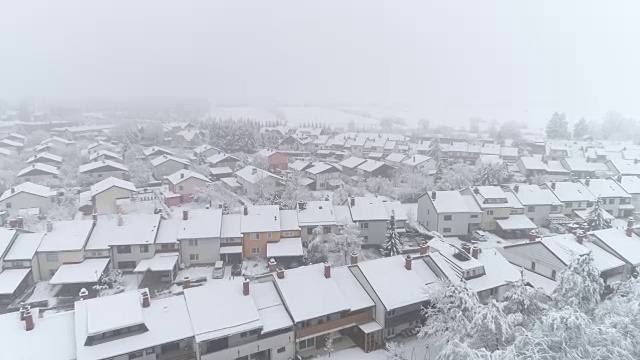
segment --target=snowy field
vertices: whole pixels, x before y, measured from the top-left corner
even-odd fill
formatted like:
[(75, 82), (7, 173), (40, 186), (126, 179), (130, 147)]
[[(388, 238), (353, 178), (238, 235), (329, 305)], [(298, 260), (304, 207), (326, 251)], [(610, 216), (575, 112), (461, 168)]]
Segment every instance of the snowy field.
[(309, 107), (287, 106), (277, 108), (284, 114), (289, 125), (294, 126), (303, 125), (308, 122), (318, 122), (329, 125), (333, 127), (346, 127), (351, 120), (355, 121), (356, 126), (375, 126), (379, 125), (379, 120), (374, 118), (348, 113), (334, 109), (322, 107)]
[(266, 109), (258, 107), (248, 107), (214, 107), (209, 115), (214, 118), (219, 119), (247, 119), (256, 120), (262, 122), (276, 121), (277, 117)]

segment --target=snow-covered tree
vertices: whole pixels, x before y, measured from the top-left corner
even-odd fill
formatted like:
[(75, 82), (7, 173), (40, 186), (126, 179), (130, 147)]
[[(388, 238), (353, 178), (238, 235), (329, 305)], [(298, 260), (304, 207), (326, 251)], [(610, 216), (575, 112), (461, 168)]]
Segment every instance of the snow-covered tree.
[(574, 124), (573, 131), (573, 138), (577, 140), (580, 140), (584, 138), (589, 132), (589, 128), (587, 123), (585, 119), (581, 118), (579, 121)]
[(475, 183), (475, 185), (496, 185), (508, 182), (509, 177), (510, 173), (507, 166), (504, 163), (500, 164), (491, 163), (482, 166), (479, 170)]
[(202, 187), (195, 188), (191, 199), (198, 203), (209, 205), (213, 207), (218, 207), (219, 204), (222, 204), (223, 213), (227, 214), (231, 213), (238, 212), (240, 203), (238, 200), (237, 196), (226, 189), (219, 183), (209, 183)]
[(359, 237), (360, 231), (356, 224), (347, 220), (345, 220), (340, 223), (340, 229), (339, 233), (334, 235), (334, 242), (333, 247), (330, 251), (334, 252), (337, 256), (332, 257), (331, 263), (336, 266), (339, 266), (348, 264), (350, 254), (354, 253), (359, 253), (362, 245), (362, 239)]
[(257, 168), (267, 171), (269, 170), (269, 165), (267, 157), (257, 154), (252, 157), (250, 164), (251, 165)]
[(503, 299), (503, 310), (511, 322), (515, 326), (521, 326), (528, 327), (533, 324), (548, 307), (545, 301), (547, 296), (541, 289), (528, 286), (523, 278), (512, 284), (510, 289), (505, 295)]
[(506, 348), (512, 343), (514, 334), (512, 325), (503, 311), (501, 307), (496, 301), (492, 300), (488, 304), (477, 307), (467, 332), (468, 339), (467, 343), (471, 348), (478, 349), (484, 349), (491, 352)]
[(385, 344), (386, 356), (387, 360), (408, 360), (410, 359), (406, 352), (402, 343), (396, 342), (388, 342)]
[(448, 169), (446, 160), (442, 159), (441, 159), (437, 161), (434, 176), (434, 183), (435, 183), (437, 187), (443, 180)]
[(600, 272), (593, 264), (593, 255), (590, 253), (575, 258), (564, 271), (560, 274), (557, 286), (552, 295), (552, 298), (558, 308), (566, 306), (578, 309), (582, 311), (587, 311), (593, 308), (600, 302), (604, 287), (604, 282), (600, 276)]
[(329, 332), (325, 337), (325, 344), (324, 349), (328, 354), (328, 356), (330, 359), (332, 352), (336, 351), (334, 349), (334, 340), (335, 336), (334, 336), (333, 332)]
[(294, 209), (299, 201), (309, 201), (318, 200), (311, 190), (302, 183), (304, 178), (299, 172), (294, 172), (287, 177), (284, 190), (280, 199), (284, 208), (287, 209)]
[(444, 169), (439, 182), (434, 176), (434, 185), (436, 189), (445, 191), (455, 189), (461, 189), (472, 185), (474, 180), (474, 169), (472, 166), (460, 163), (456, 163), (448, 169)]
[(440, 144), (438, 138), (434, 138), (431, 143), (427, 153), (427, 155), (431, 157), (436, 160), (436, 162), (440, 161), (443, 157), (442, 149)]
[(330, 243), (333, 238), (330, 234), (324, 234), (324, 230), (322, 226), (318, 226), (312, 230), (312, 236), (310, 240), (306, 250), (306, 254), (307, 260), (311, 263), (323, 263), (329, 260)]
[(66, 220), (72, 220), (79, 211), (78, 196), (72, 190), (68, 190), (56, 198), (56, 205), (48, 212), (47, 217), (48, 219), (53, 221)]
[(570, 134), (568, 128), (568, 123), (565, 114), (561, 113), (555, 112), (552, 116), (547, 125), (546, 130), (547, 138), (552, 139), (570, 139)]
[(604, 229), (612, 227), (610, 219), (605, 218), (605, 211), (602, 207), (602, 199), (598, 196), (593, 206), (588, 211), (586, 219), (586, 223), (590, 230), (597, 230)]
[(112, 270), (108, 270), (100, 276), (100, 278), (97, 284), (92, 287), (97, 292), (97, 296), (104, 296), (112, 294), (116, 292), (124, 291), (123, 290), (122, 286), (124, 282), (122, 271), (118, 269), (114, 269)]
[(50, 138), (51, 136), (49, 133), (44, 130), (40, 129), (34, 131), (29, 134), (25, 143), (25, 146), (30, 147), (38, 145), (43, 141)]
[(393, 210), (388, 223), (387, 227), (386, 242), (382, 245), (383, 253), (388, 257), (393, 256), (401, 254), (402, 246), (402, 240), (396, 229), (395, 213)]

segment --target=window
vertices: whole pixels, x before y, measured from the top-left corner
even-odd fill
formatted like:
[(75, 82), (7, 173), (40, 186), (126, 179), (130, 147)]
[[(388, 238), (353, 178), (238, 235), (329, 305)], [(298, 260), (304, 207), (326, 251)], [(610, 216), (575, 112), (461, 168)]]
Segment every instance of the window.
[(118, 262), (118, 269), (134, 269), (136, 266), (136, 262), (134, 261), (120, 261), (122, 262)]
[(191, 246), (197, 246), (198, 244), (198, 240), (196, 239), (189, 239), (188, 241), (188, 245)]
[(252, 248), (251, 249), (251, 253), (254, 254), (260, 254), (260, 248), (258, 247), (254, 247)]
[(272, 232), (268, 232), (267, 234), (268, 238), (272, 238)]
[(443, 228), (443, 233), (449, 233), (451, 232), (451, 228), (446, 227), (448, 228)]
[(254, 240), (259, 240), (260, 238), (260, 234), (258, 233), (251, 233), (251, 239)]
[(46, 253), (46, 260), (50, 262), (55, 262), (59, 261), (59, 258), (58, 253)]
[(153, 348), (147, 348), (149, 349), (145, 349), (145, 354), (151, 354), (155, 353), (155, 349)]
[(6, 208), (8, 209), (12, 208), (12, 204), (9, 202), (6, 203)]
[(323, 227), (323, 233), (326, 234), (331, 234), (331, 228), (329, 227)]
[(565, 205), (566, 208), (572, 208), (573, 204), (570, 202), (566, 202)]
[(310, 338), (305, 340), (301, 340), (299, 343), (299, 349), (304, 349), (311, 348), (315, 346), (315, 338), (311, 337), (313, 338)]
[(181, 191), (185, 190), (184, 189), (184, 188), (181, 184), (179, 187), (180, 192)]
[(492, 210), (488, 210), (487, 213), (487, 215), (493, 215), (494, 213), (494, 211)]
[(363, 238), (363, 242), (368, 242), (368, 236), (364, 236)]
[(149, 252), (149, 248), (148, 245), (140, 245), (140, 252), (143, 253), (147, 253)]
[(307, 227), (307, 235), (312, 235), (313, 233), (313, 228), (309, 227), (308, 229)]
[(240, 335), (241, 338), (243, 338), (247, 337), (247, 332), (242, 332)]
[(555, 205), (552, 205), (551, 208), (551, 212), (557, 212), (559, 210), (559, 206)]
[(556, 274), (557, 276), (556, 270), (552, 270), (551, 274), (551, 278), (555, 280), (556, 278)]
[(536, 268), (536, 264), (535, 262), (531, 262), (531, 270), (535, 270)]
[(249, 330), (249, 335), (254, 336), (252, 335), (256, 335), (258, 334), (258, 330), (251, 330), (250, 332)]
[(175, 248), (175, 244), (161, 244), (161, 249), (173, 249)]
[(190, 253), (189, 258), (191, 261), (195, 261), (199, 260), (199, 254), (191, 254)]
[(100, 178), (104, 175), (102, 173), (98, 173), (97, 176), (99, 178)]
[(391, 310), (387, 311), (387, 317), (391, 317), (395, 315), (395, 310)]
[(277, 353), (282, 353), (286, 351), (286, 347), (281, 347), (277, 349)]
[(609, 199), (608, 203), (611, 205), (615, 204), (615, 199)]
[(451, 221), (452, 219), (452, 215), (444, 215), (444, 221)]
[(282, 236), (287, 237), (293, 236), (293, 232), (289, 231), (286, 231), (285, 233), (284, 231)]
[(360, 228), (363, 229), (367, 229), (369, 228), (369, 224), (366, 222), (361, 222), (360, 224)]
[(137, 352), (130, 353), (128, 357), (129, 360), (139, 358), (143, 356), (143, 351), (135, 351)]
[(527, 208), (527, 212), (535, 212), (535, 206), (528, 206)]
[(118, 254), (131, 253), (131, 246), (127, 245), (116, 246), (116, 250)]
[(471, 215), (470, 218), (478, 218), (478, 215)]

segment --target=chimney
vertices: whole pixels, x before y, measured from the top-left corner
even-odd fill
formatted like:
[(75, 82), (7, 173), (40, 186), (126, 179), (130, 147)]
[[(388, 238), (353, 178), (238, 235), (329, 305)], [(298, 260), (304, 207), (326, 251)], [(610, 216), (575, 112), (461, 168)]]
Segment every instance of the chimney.
[(471, 245), (468, 243), (463, 243), (461, 247), (461, 248), (467, 255), (471, 255)]
[(476, 187), (473, 189), (473, 193), (477, 195), (480, 193), (479, 188)]
[(92, 220), (95, 222), (99, 221), (98, 220), (98, 216), (96, 212), (95, 213), (95, 209), (94, 212), (92, 214)]
[(578, 233), (576, 235), (576, 240), (579, 244), (583, 244), (584, 243), (584, 239), (586, 235), (583, 231), (578, 231)]
[(350, 256), (350, 264), (352, 265), (356, 265), (358, 262), (358, 254), (354, 251), (353, 251)]
[(627, 228), (633, 228), (634, 226), (634, 219), (633, 217), (629, 217), (627, 220)]
[(431, 196), (432, 200), (436, 200), (437, 193), (436, 191), (432, 191)]
[(350, 202), (351, 207), (355, 206), (355, 198), (356, 197), (352, 196), (351, 195)]
[(407, 255), (405, 258), (405, 266), (406, 270), (411, 270), (412, 268), (412, 259), (410, 255)]
[(80, 300), (84, 300), (88, 299), (88, 292), (86, 288), (82, 288), (79, 292), (79, 294)]
[(183, 210), (183, 214), (182, 219), (186, 221), (187, 219), (188, 221), (189, 215), (189, 211), (187, 210)]
[(120, 214), (118, 214), (117, 220), (117, 224), (118, 226), (122, 226), (123, 224), (123, 216)]
[(11, 194), (14, 194), (15, 192), (15, 187), (12, 187), (11, 190)]
[(34, 329), (35, 326), (32, 313), (30, 307), (27, 307), (25, 310), (24, 315), (25, 327), (26, 331), (30, 331)]
[(513, 191), (516, 193), (520, 192), (519, 191), (519, 185), (517, 184), (513, 186)]
[(324, 277), (328, 279), (329, 278), (331, 277), (331, 264), (330, 266), (329, 262), (325, 262), (324, 265)]
[(244, 296), (248, 296), (250, 293), (250, 283), (249, 279), (245, 278), (242, 285), (243, 287), (243, 294)]
[(185, 172), (181, 172), (180, 174), (180, 178), (183, 179), (185, 174), (183, 173)]
[(223, 207), (223, 203), (219, 203), (218, 205), (218, 209), (222, 209)]
[(415, 156), (413, 156), (412, 161), (413, 162), (415, 163), (416, 159), (415, 161)]
[(471, 255), (474, 259), (478, 259), (479, 253), (480, 253), (480, 249), (478, 245), (474, 245), (472, 246), (471, 247)]
[(142, 294), (142, 306), (143, 308), (147, 308), (150, 307), (150, 297), (148, 292), (146, 291), (145, 290)]
[(268, 269), (270, 273), (272, 273), (276, 271), (277, 265), (277, 261), (276, 263), (275, 259), (271, 258), (268, 263)]
[(555, 191), (556, 189), (556, 182), (554, 181), (555, 182), (551, 182), (551, 189)]
[(191, 287), (191, 281), (189, 276), (185, 275), (183, 279), (183, 290), (185, 290)]
[(627, 237), (632, 237), (634, 228), (634, 219), (631, 217), (629, 217), (627, 223), (627, 227), (625, 232)]
[(590, 186), (590, 179), (591, 178), (587, 177), (584, 182), (584, 183), (587, 187)]
[(622, 181), (622, 175), (618, 175), (616, 178), (616, 181), (619, 183), (623, 182)]
[(285, 277), (284, 269), (280, 268), (278, 269), (277, 270), (277, 278), (280, 279), (284, 279)]
[(46, 231), (48, 232), (52, 232), (53, 230), (53, 222), (51, 220), (47, 220), (46, 225)]
[(243, 213), (245, 216), (248, 215), (248, 207), (246, 204), (244, 207)]
[(537, 233), (533, 230), (528, 233), (528, 240), (529, 242), (533, 242), (537, 240)]
[(23, 229), (24, 227), (24, 218), (22, 217), (17, 217), (16, 220), (16, 227), (19, 229)]
[(24, 321), (24, 314), (26, 310), (26, 305), (23, 303), (21, 303), (20, 306), (19, 315), (20, 313), (20, 320), (23, 321)]
[(257, 174), (257, 168), (252, 168), (251, 174), (252, 173), (253, 174)]
[(419, 254), (422, 255), (426, 255), (428, 251), (428, 245), (424, 242), (419, 245)]

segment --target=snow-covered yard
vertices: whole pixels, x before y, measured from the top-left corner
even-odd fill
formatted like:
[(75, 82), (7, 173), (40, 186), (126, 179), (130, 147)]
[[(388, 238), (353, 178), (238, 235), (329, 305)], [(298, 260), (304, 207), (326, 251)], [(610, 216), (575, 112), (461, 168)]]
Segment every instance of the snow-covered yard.
[[(351, 348), (334, 352), (329, 356), (328, 354), (320, 356), (316, 359), (333, 360), (356, 360), (360, 359), (373, 360), (389, 360), (389, 356), (385, 349), (381, 349), (368, 353), (366, 353), (358, 347)], [(429, 349), (425, 341), (414, 337), (409, 339), (397, 339), (397, 341), (403, 345), (405, 355), (407, 360), (427, 360), (434, 359), (437, 354), (434, 349)]]

